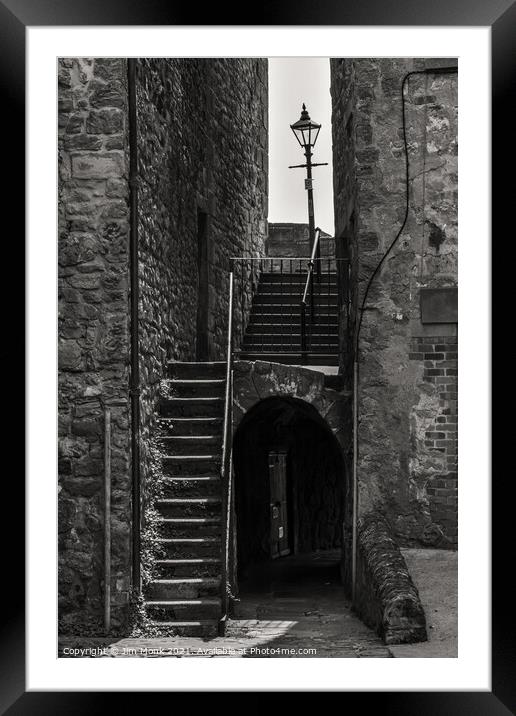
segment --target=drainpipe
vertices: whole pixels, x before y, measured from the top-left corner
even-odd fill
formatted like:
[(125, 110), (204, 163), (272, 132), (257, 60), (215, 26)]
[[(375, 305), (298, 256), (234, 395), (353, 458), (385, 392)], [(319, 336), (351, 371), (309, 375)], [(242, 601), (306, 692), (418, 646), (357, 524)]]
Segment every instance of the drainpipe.
[(357, 475), (358, 449), (358, 356), (355, 354), (353, 366), (353, 479), (353, 509), (352, 532), (352, 602), (355, 606), (356, 600), (356, 582), (357, 542), (358, 503), (358, 479)]
[(140, 448), (139, 439), (140, 417), (139, 335), (138, 331), (139, 323), (138, 236), (138, 187), (136, 89), (136, 59), (128, 59), (127, 69), (128, 73), (128, 110), (129, 156), (130, 250), (130, 324), (131, 328), (130, 349), (130, 379), (131, 425), (132, 483), (132, 586), (138, 593), (141, 589), (140, 576)]

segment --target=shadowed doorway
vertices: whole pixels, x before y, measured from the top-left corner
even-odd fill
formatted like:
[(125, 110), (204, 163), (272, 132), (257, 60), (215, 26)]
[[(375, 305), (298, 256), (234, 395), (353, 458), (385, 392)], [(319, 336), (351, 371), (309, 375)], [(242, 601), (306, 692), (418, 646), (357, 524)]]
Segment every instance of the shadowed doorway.
[(241, 590), (258, 573), (263, 576), (269, 567), (276, 572), (281, 561), (294, 559), (295, 555), (338, 549), (342, 543), (342, 525), (344, 517), (344, 463), (339, 445), (328, 426), (313, 406), (301, 400), (290, 398), (271, 397), (260, 401), (244, 417), (235, 434), (233, 448), (237, 533), (237, 558), (238, 580)]

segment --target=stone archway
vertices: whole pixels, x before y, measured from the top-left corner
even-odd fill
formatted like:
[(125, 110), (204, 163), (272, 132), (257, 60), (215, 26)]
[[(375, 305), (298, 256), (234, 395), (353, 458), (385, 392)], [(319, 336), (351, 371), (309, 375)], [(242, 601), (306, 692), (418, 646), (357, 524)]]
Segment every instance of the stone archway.
[(233, 458), (235, 477), (236, 554), (240, 575), (245, 574), (246, 566), (271, 559), (271, 456), (279, 455), (284, 457), (284, 497), (286, 504), (285, 528), (288, 533), (280, 546), (282, 554), (301, 554), (321, 550), (342, 549), (341, 573), (345, 586), (349, 587), (349, 572), (351, 556), (351, 489), (347, 461), (351, 437), (349, 426), (350, 396), (325, 386), (325, 373), (302, 367), (263, 362), (237, 361), (234, 372), (234, 425)]

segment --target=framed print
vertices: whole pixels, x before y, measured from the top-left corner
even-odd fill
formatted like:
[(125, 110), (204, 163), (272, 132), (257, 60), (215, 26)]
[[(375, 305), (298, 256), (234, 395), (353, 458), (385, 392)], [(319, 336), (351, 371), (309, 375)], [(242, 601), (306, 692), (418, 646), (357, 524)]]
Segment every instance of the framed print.
[[(26, 146), (27, 358), (26, 605), (24, 609), (21, 539), (12, 539), (5, 568), (15, 592), (4, 626), (3, 711), (87, 712), (98, 705), (96, 691), (342, 691), (381, 701), (393, 713), (508, 713), (516, 708), (512, 679), (514, 647), (500, 569), (491, 555), (504, 554), (508, 521), (490, 479), (490, 212), (498, 222), (510, 205), (507, 182), (490, 195), (490, 126), (496, 139), (508, 136), (514, 64), (511, 42), (515, 10), (509, 1), (495, 10), (452, 3), (349, 8), (325, 5), (257, 9), (252, 24), (209, 12), (193, 25), (189, 8), (11, 2), (1, 2), (6, 151), (11, 151), (8, 212), (22, 199), (22, 146)], [(4, 370), (23, 364), (20, 324), (9, 309), (7, 331), (14, 343)], [(23, 504), (21, 482), (12, 478), (8, 504)], [(19, 381), (7, 381), (12, 404), (20, 403)], [(493, 145), (493, 167), (513, 148)]]

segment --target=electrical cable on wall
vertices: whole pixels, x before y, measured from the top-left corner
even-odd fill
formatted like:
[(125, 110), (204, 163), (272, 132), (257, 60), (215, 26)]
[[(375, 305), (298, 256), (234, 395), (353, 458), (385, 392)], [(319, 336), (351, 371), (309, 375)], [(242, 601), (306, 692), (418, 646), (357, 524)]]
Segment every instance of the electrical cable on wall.
[(407, 73), (403, 78), (401, 88), (402, 110), (402, 122), (403, 138), (405, 157), (405, 185), (406, 189), (405, 204), (405, 211), (402, 223), (395, 237), (375, 268), (368, 281), (364, 294), (359, 313), (359, 318), (355, 338), (355, 360), (358, 360), (359, 338), (365, 306), (370, 288), (374, 279), (378, 273), (385, 260), (392, 250), (403, 232), (407, 222), (409, 213), (409, 189), (410, 169), (406, 129), (405, 92), (405, 86), (410, 76), (420, 74), (424, 75), (435, 74), (450, 74), (457, 73), (458, 67), (448, 67), (428, 68), (421, 70), (414, 70)]

